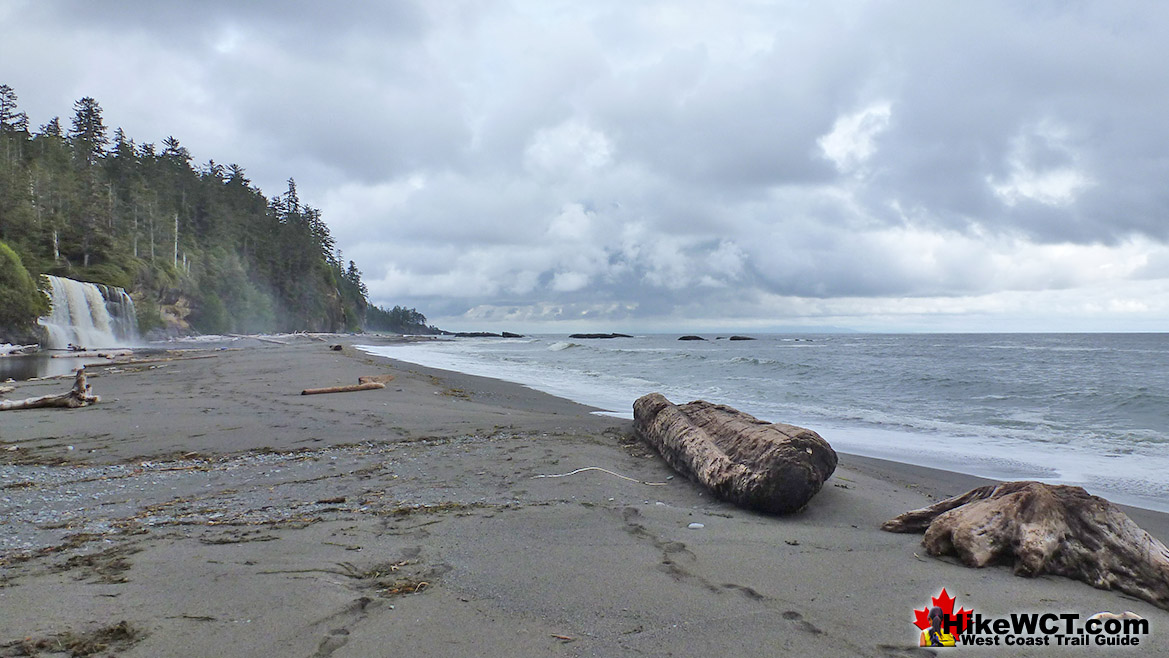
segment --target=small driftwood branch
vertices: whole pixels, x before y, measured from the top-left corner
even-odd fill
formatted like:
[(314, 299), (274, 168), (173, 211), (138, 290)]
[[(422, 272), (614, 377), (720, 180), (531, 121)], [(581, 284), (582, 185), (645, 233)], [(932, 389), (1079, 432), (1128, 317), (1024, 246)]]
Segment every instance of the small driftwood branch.
[(262, 337), (258, 336), (251, 336), (256, 340), (263, 342), (280, 345), (288, 345), (288, 342), (275, 339)]
[(669, 482), (651, 482), (639, 480), (623, 475), (607, 469), (595, 466), (590, 466), (576, 469), (570, 472), (561, 474), (539, 474), (531, 477), (532, 479), (549, 478), (560, 478), (572, 476), (582, 472), (593, 471), (598, 471), (629, 481), (650, 486), (667, 486)]
[(227, 334), (229, 336), (235, 338), (249, 338), (268, 343), (282, 345), (288, 345), (288, 342), (256, 335)]
[(1080, 580), (1100, 589), (1116, 589), (1142, 599), (1164, 609), (1169, 609), (1169, 548), (1140, 528), (1110, 501), (1091, 495), (1079, 487), (1019, 481), (981, 487), (922, 509), (910, 511), (886, 522), (881, 529), (892, 532), (925, 532), (922, 543), (928, 553), (935, 556), (953, 554), (968, 566), (981, 567), (991, 564), (1011, 564), (1016, 575), (1031, 577), (1048, 573)]
[(69, 392), (59, 395), (49, 395), (21, 400), (8, 400), (0, 401), (0, 411), (26, 409), (55, 407), (60, 408), (77, 408), (100, 402), (99, 396), (91, 394), (91, 388), (87, 381), (84, 368), (77, 370), (73, 387)]
[(16, 387), (5, 385), (0, 385), (0, 395), (8, 394), (14, 391)]
[(380, 382), (369, 382), (352, 385), (346, 385), (320, 388), (304, 389), (300, 395), (309, 395), (359, 391), (381, 389), (385, 388), (385, 384)]
[(358, 382), (361, 384), (370, 383), (370, 382), (386, 384), (394, 380), (394, 375), (384, 374), (385, 375), (365, 376), (358, 377)]

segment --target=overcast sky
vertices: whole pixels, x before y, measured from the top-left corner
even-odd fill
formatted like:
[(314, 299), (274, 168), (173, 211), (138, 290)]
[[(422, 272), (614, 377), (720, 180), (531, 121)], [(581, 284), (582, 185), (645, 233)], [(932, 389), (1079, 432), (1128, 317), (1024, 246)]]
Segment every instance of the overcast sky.
[(96, 97), (111, 129), (119, 126), (140, 143), (176, 136), (199, 162), (239, 163), (268, 196), (280, 193), (294, 176), (302, 201), (320, 208), (346, 258), (357, 262), (376, 304), (415, 306), (443, 328), (531, 331), (726, 331), (821, 325), (867, 330), (1169, 330), (1169, 3), (1150, 1), (678, 1), (389, 2), (0, 0), (0, 84), (12, 85), (34, 128), (58, 114), (67, 126), (75, 99)]

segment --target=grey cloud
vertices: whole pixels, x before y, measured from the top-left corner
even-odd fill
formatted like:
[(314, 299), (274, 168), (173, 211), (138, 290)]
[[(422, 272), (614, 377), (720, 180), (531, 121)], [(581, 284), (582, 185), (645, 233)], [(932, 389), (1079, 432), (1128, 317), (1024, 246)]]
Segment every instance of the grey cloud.
[[(1129, 242), (1141, 235), (1155, 252), (1169, 239), (1169, 162), (1162, 152), (1169, 141), (1169, 69), (1161, 36), (1169, 31), (1169, 9), (1157, 3), (791, 3), (338, 3), (96, 3), (61, 1), (22, 4), (5, 14), (19, 29), (0, 55), (44, 60), (45, 71), (11, 80), (23, 100), (67, 115), (73, 95), (93, 95), (108, 108), (107, 121), (148, 142), (174, 133), (201, 158), (240, 162), (270, 195), (295, 175), (306, 203), (322, 206), (341, 248), (365, 271), (376, 302), (414, 304), (432, 316), (652, 319), (703, 309), (749, 317), (764, 298), (792, 296), (818, 299), (968, 296), (1081, 285), (1086, 276), (1050, 247), (1108, 245), (1100, 271), (1123, 271)], [(841, 134), (835, 160), (820, 141), (845, 119), (876, 108), (860, 134)], [(87, 46), (107, 60), (131, 60), (132, 77), (88, 68), (81, 59)], [(1138, 275), (1163, 278), (1160, 254)], [(72, 57), (61, 58), (49, 36), (60, 33)], [(1037, 271), (1015, 260), (1038, 259)], [(163, 134), (137, 134), (134, 125)]]
[[(1165, 200), (1154, 185), (1137, 194), (1126, 182), (1135, 178), (1145, 185), (1164, 178), (1166, 163), (1156, 154), (1168, 136), (1164, 122), (1154, 119), (1169, 103), (1164, 86), (1150, 83), (1169, 74), (1169, 63), (1149, 26), (1169, 27), (1169, 11), (1150, 2), (1119, 6), (1080, 5), (1061, 11), (1050, 5), (1038, 11), (996, 4), (964, 7), (925, 2), (911, 38), (900, 43), (903, 81), (895, 105), (893, 126), (882, 138), (881, 176), (872, 182), (886, 194), (893, 190), (905, 204), (926, 207), (946, 225), (958, 226), (972, 222), (1023, 230), (1040, 240), (1111, 241), (1135, 229), (1163, 239), (1167, 235), (1164, 223), (1154, 219)], [(1074, 163), (1096, 182), (1095, 189), (1060, 214), (1035, 203), (1007, 209), (988, 189), (985, 178), (1004, 179), (1010, 175), (1008, 163), (1022, 140), (1027, 165), (1037, 169)], [(1026, 135), (1047, 121), (1067, 128), (1066, 145)], [(892, 12), (880, 19), (901, 21), (907, 12)], [(1108, 210), (1117, 205), (1129, 206), (1123, 215)], [(897, 30), (876, 32), (898, 37)], [(1146, 40), (1133, 40), (1133, 30)]]
[(239, 25), (285, 35), (293, 46), (311, 50), (316, 45), (332, 47), (338, 43), (337, 37), (343, 39), (354, 34), (375, 33), (394, 38), (408, 38), (420, 36), (427, 29), (428, 21), (416, 3), (402, 0), (372, 3), (359, 1), (319, 2), (312, 0), (282, 0), (278, 2), (240, 2), (236, 0), (204, 0), (198, 3), (158, 2), (151, 0), (127, 0), (115, 3), (97, 3), (86, 0), (54, 0), (47, 2), (29, 2), (25, 7), (60, 25), (119, 31), (147, 31), (172, 42), (198, 43), (207, 33), (229, 25)]

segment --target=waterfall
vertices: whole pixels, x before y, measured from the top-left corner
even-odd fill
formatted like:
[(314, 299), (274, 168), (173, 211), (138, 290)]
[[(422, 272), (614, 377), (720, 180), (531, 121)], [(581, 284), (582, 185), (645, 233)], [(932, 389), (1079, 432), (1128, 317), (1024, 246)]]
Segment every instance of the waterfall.
[(128, 294), (121, 288), (79, 281), (46, 275), (51, 287), (51, 314), (37, 321), (46, 328), (49, 337), (48, 349), (66, 349), (71, 345), (94, 349), (128, 346), (139, 341), (136, 318), (133, 302)]

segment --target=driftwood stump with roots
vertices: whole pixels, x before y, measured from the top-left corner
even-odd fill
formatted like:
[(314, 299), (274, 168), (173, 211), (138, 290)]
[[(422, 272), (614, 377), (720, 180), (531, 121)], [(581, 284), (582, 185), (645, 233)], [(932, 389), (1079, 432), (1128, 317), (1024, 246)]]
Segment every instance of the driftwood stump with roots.
[(1078, 579), (1100, 589), (1117, 589), (1169, 610), (1169, 548), (1140, 528), (1112, 502), (1089, 494), (1080, 487), (1021, 481), (981, 487), (922, 509), (911, 511), (886, 522), (881, 528), (891, 532), (925, 532), (922, 543), (931, 556), (955, 555), (968, 566), (981, 567), (991, 564), (1011, 564), (1016, 575), (1031, 577), (1046, 573)]
[(655, 448), (674, 469), (706, 487), (718, 498), (753, 510), (778, 514), (792, 513), (803, 508), (835, 470), (837, 455), (828, 443), (812, 430), (779, 423), (772, 424), (727, 406), (698, 401), (676, 406), (659, 393), (652, 393), (638, 399), (634, 405), (634, 428), (643, 439)]
[(76, 373), (73, 387), (68, 393), (57, 395), (49, 395), (21, 400), (6, 400), (0, 401), (0, 411), (10, 410), (57, 407), (62, 408), (73, 408), (82, 407), (99, 402), (101, 397), (92, 394), (91, 388), (87, 381), (84, 368), (79, 368)]

